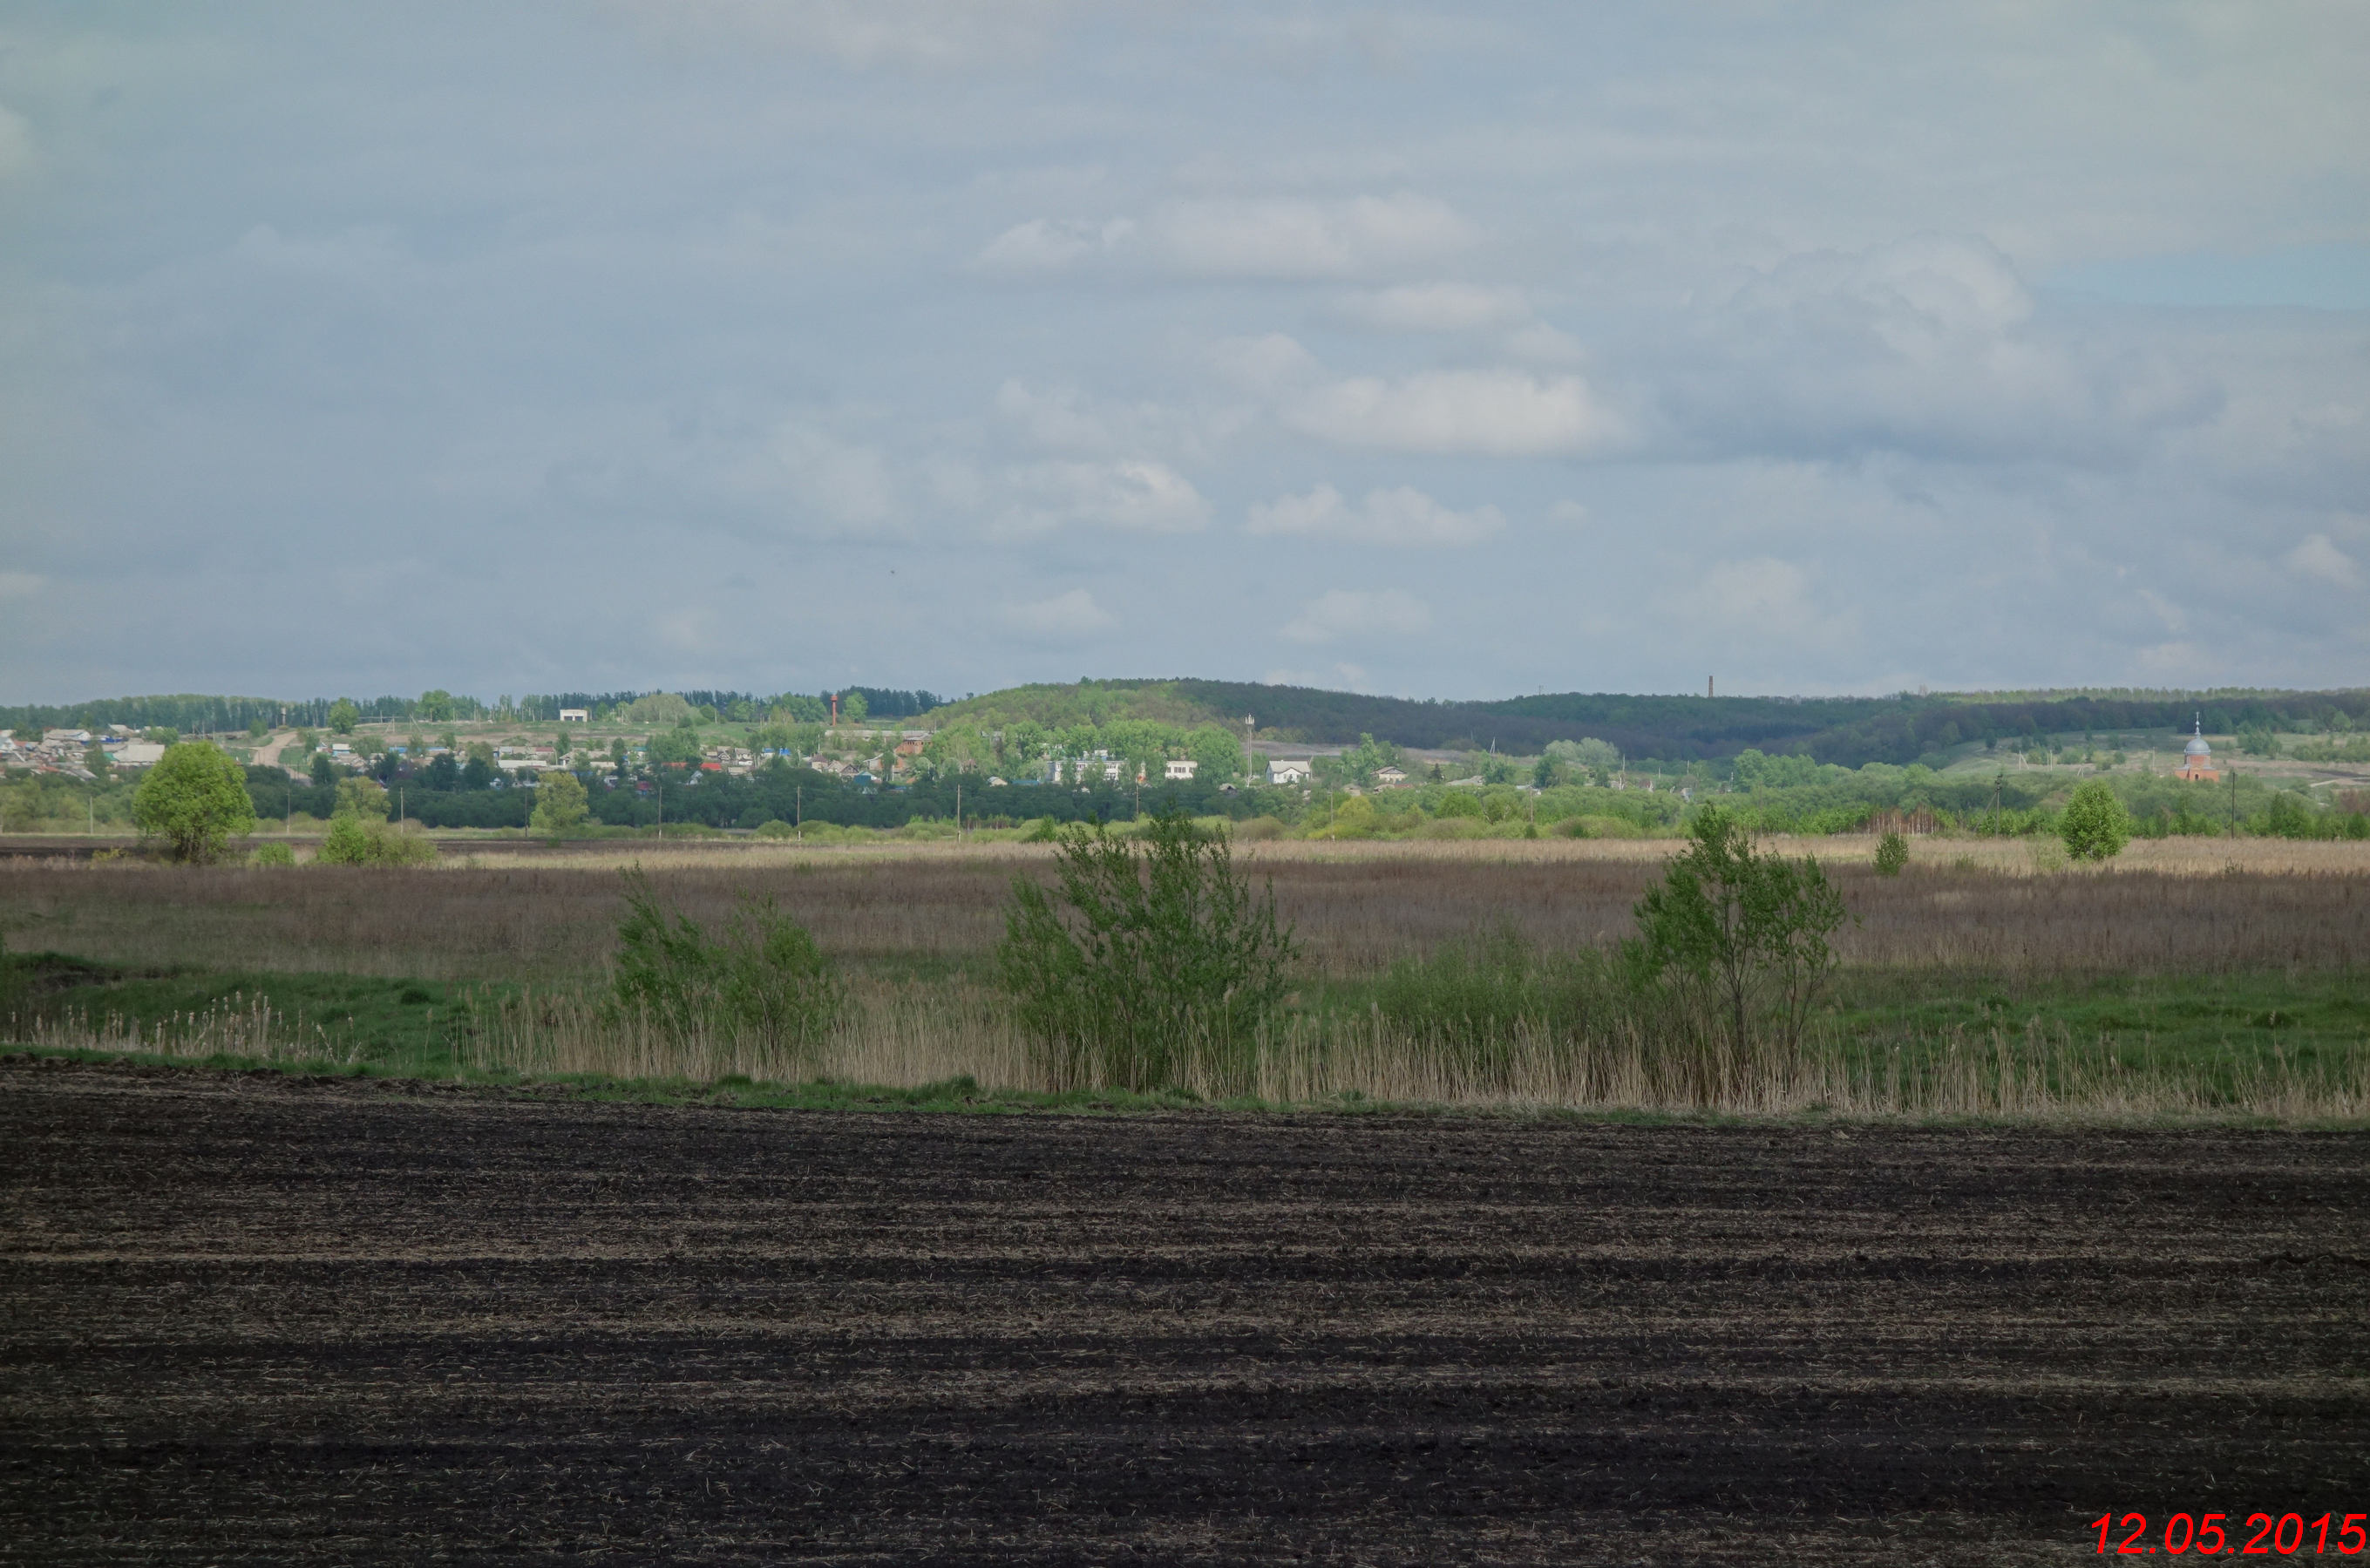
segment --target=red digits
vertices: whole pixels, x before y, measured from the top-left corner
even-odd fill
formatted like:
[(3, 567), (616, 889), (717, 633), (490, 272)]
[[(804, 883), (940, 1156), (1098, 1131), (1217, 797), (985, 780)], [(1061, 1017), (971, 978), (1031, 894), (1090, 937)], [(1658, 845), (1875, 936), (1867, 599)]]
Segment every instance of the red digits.
[[(2361, 1554), (2365, 1546), (2364, 1514), (2345, 1515), (2339, 1532), (2339, 1553), (2346, 1555)], [(2350, 1536), (2353, 1545), (2345, 1544)]]
[(2106, 1541), (2108, 1529), (2111, 1519), (2111, 1513), (2102, 1516), (2093, 1523), (2099, 1533), (2098, 1553), (2103, 1554), (2106, 1551)]
[[(2305, 1526), (2300, 1515), (2291, 1513), (2280, 1516), (2274, 1534), (2274, 1547), (2283, 1555), (2292, 1554), (2301, 1546)], [(2292, 1522), (2295, 1528), (2293, 1543), (2287, 1540), (2287, 1528)]]
[[(2181, 1513), (2174, 1516), (2169, 1520), (2164, 1532), (2164, 1549), (2169, 1554), (2181, 1554), (2189, 1549), (2194, 1534), (2194, 1522), (2191, 1515)], [(2174, 1527), (2180, 1526), (2180, 1537), (2179, 1544), (2174, 1543)]]
[(2121, 1522), (2133, 1527), (2130, 1533), (2117, 1548), (2118, 1554), (2144, 1554), (2150, 1549), (2137, 1544), (2146, 1528), (2146, 1516), (2136, 1513), (2127, 1513)]
[(2270, 1515), (2258, 1513), (2248, 1516), (2247, 1523), (2249, 1528), (2261, 1523), (2261, 1527), (2241, 1550), (2241, 1554), (2270, 1554), (2270, 1550), (2260, 1543), (2272, 1533), (2276, 1523)]
[[(2226, 1538), (2219, 1522), (2227, 1516), (2220, 1513), (2210, 1513), (2203, 1516), (2198, 1533), (2197, 1548), (2202, 1555), (2218, 1554), (2225, 1549)], [(2206, 1539), (2209, 1535), (2212, 1539), (2209, 1545)]]

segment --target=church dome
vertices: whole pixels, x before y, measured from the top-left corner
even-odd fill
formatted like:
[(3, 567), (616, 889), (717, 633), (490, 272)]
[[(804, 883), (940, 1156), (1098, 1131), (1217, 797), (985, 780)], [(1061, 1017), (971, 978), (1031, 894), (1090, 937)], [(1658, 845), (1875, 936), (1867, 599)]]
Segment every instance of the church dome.
[(2210, 747), (2201, 734), (2193, 737), (2185, 746), (2185, 755), (2192, 757), (2203, 757), (2210, 755)]

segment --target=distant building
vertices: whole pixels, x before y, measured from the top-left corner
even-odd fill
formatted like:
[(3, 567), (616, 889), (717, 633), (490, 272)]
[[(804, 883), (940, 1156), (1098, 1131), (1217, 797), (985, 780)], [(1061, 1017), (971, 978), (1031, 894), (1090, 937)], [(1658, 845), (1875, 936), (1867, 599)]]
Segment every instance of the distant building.
[(1312, 771), (1310, 760), (1297, 760), (1271, 759), (1269, 764), (1269, 778), (1271, 785), (1294, 785), (1306, 782)]
[(2220, 773), (2213, 765), (2209, 744), (2202, 736), (2202, 716), (2196, 721), (2192, 737), (2184, 749), (2183, 762), (2172, 776), (2182, 779), (2211, 782), (2219, 780)]
[(1386, 766), (1375, 773), (1375, 783), (1379, 788), (1397, 788), (1406, 784), (1409, 777), (1404, 770), (1395, 766)]
[(1198, 759), (1183, 758), (1179, 759), (1168, 759), (1164, 762), (1164, 780), (1168, 781), (1189, 781), (1192, 779), (1198, 766)]
[(120, 767), (143, 767), (153, 766), (161, 760), (167, 748), (159, 744), (142, 742), (129, 742), (109, 752), (110, 760)]
[(558, 712), (558, 721), (563, 722), (590, 722), (589, 709), (581, 708), (561, 708)]

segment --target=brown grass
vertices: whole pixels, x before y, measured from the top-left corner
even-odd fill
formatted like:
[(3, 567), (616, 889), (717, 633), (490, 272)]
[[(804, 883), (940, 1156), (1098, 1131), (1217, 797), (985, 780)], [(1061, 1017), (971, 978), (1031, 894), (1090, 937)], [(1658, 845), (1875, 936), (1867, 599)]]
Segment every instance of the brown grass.
[[(277, 870), (22, 861), (0, 870), (0, 928), (17, 951), (48, 949), (139, 966), (357, 973), (453, 980), (572, 981), (598, 974), (613, 946), (619, 883), (606, 864), (574, 859), (406, 871), (320, 867)], [(2247, 841), (2206, 854), (2192, 841), (2144, 845), (2105, 870), (2037, 870), (2025, 846), (1923, 842), (1908, 873), (1885, 880), (1824, 839), (1814, 844), (1862, 921), (1841, 940), (1846, 963), (2024, 974), (2346, 970), (2370, 953), (2370, 850), (2360, 845)], [(1260, 847), (1241, 861), (1268, 879), (1321, 974), (1353, 975), (1502, 923), (1549, 948), (1598, 942), (1621, 935), (1666, 846), (1517, 843)], [(1043, 873), (1048, 857), (1033, 846), (975, 851), (673, 850), (643, 859), (659, 890), (702, 921), (719, 921), (741, 889), (772, 894), (812, 928), (826, 951), (860, 969), (972, 964), (994, 948), (1013, 875)]]
[[(1274, 1105), (1340, 1103), (1345, 1099), (1502, 1110), (1785, 1115), (1814, 1111), (1861, 1118), (1989, 1116), (2046, 1121), (2113, 1122), (2236, 1118), (2355, 1126), (2370, 1121), (2370, 1046), (2358, 1046), (2319, 1065), (2302, 1066), (2275, 1055), (2221, 1079), (2192, 1063), (2155, 1060), (2145, 1044), (2049, 1038), (2035, 1020), (2020, 1039), (2002, 1031), (1951, 1036), (1935, 1056), (1915, 1063), (1898, 1052), (1856, 1053), (1828, 1045), (1707, 1076), (1699, 1061), (1630, 1034), (1578, 1043), (1522, 1032), (1504, 1067), (1478, 1077), (1460, 1059), (1371, 1017), (1340, 1021), (1294, 1018), (1262, 1044), (1249, 1082), (1186, 1081), (1181, 1087), (1213, 1101), (1239, 1095)], [(572, 994), (529, 995), (480, 1002), (476, 1031), (454, 1066), (474, 1074), (708, 1083), (733, 1075), (757, 1084), (795, 1085), (819, 1078), (907, 1090), (966, 1076), (988, 1090), (1054, 1091), (1055, 1085), (991, 996), (972, 985), (860, 986), (846, 1021), (811, 1053), (772, 1056), (732, 1038), (674, 1040), (638, 1020), (616, 1021)], [(27, 1042), (48, 1049), (89, 1049), (201, 1060), (220, 1055), (288, 1064), (357, 1060), (254, 1002), (181, 1017), (151, 1030), (78, 1018), (38, 1021)]]

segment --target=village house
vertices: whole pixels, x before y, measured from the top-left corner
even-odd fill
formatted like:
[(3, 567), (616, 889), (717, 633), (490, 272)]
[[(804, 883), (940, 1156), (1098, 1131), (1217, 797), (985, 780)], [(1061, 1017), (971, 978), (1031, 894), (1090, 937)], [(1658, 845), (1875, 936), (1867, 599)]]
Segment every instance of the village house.
[(1407, 785), (1409, 775), (1397, 766), (1386, 766), (1375, 774), (1375, 782), (1377, 788), (1398, 788)]
[(558, 710), (558, 721), (563, 723), (571, 722), (590, 723), (590, 709), (580, 708), (563, 708)]
[(1164, 762), (1164, 781), (1189, 781), (1193, 778), (1198, 766), (1197, 759), (1184, 758), (1180, 759), (1168, 759)]
[(1313, 769), (1309, 759), (1289, 760), (1271, 758), (1268, 767), (1270, 784), (1283, 786), (1304, 784), (1309, 778)]

